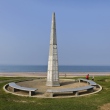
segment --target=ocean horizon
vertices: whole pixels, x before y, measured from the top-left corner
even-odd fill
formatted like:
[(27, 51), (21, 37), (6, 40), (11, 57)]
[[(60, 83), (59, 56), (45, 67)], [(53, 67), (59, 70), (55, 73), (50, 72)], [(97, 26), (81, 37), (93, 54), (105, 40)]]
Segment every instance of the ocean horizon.
[[(47, 72), (47, 65), (0, 65), (0, 72)], [(63, 65), (59, 65), (59, 72), (110, 72), (110, 66), (71, 66), (67, 65), (69, 66)]]

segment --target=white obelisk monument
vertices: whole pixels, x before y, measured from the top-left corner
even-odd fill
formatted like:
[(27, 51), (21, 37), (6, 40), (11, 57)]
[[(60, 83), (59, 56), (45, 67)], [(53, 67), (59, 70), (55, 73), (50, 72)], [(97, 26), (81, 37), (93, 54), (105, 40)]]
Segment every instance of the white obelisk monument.
[(47, 81), (46, 85), (49, 86), (60, 86), (59, 82), (59, 78), (58, 63), (58, 57), (57, 46), (56, 31), (56, 24), (55, 17), (55, 13), (53, 13), (52, 16), (52, 23), (51, 27), (50, 42), (50, 47), (49, 51), (48, 66), (47, 77)]

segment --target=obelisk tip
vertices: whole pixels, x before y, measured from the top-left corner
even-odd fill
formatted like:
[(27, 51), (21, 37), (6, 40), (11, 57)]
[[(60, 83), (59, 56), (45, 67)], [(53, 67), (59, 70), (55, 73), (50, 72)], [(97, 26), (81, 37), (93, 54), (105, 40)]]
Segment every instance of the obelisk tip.
[(54, 17), (55, 16), (55, 12), (53, 12)]

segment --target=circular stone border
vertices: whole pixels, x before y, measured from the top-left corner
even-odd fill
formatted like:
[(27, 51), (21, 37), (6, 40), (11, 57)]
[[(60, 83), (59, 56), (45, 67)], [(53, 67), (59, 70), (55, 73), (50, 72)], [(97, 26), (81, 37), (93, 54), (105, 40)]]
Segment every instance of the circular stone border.
[(27, 95), (17, 94), (13, 92), (8, 91), (6, 88), (6, 87), (10, 86), (7, 84), (3, 86), (3, 90), (7, 93), (10, 93), (14, 95), (25, 97), (29, 97), (42, 98), (68, 98), (79, 97), (86, 96), (98, 93), (99, 92), (102, 90), (102, 86), (98, 84), (96, 85), (98, 85), (100, 89), (94, 92), (81, 95), (75, 96), (63, 96), (59, 97), (61, 96), (57, 97), (49, 97), (41, 96), (43, 97), (39, 96), (31, 96)]

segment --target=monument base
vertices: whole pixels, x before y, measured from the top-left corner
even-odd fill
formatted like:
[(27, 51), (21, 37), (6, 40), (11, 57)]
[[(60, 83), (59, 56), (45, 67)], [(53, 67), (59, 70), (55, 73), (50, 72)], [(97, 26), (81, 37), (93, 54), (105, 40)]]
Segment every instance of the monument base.
[(55, 86), (60, 86), (60, 85), (59, 81), (47, 81), (46, 86), (57, 87)]

